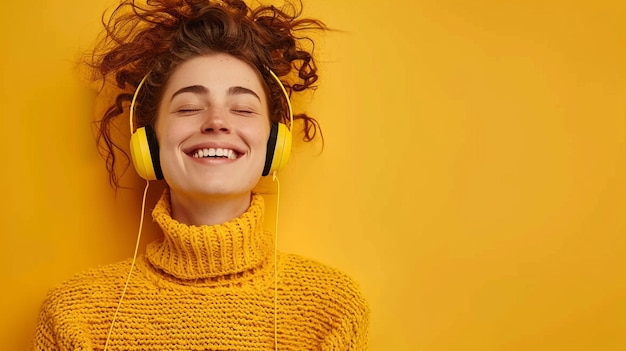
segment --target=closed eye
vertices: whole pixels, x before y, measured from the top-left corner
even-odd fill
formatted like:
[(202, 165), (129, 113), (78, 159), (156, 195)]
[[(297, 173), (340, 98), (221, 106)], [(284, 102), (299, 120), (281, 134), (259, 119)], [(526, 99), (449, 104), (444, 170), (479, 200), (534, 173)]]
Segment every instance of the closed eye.
[(252, 109), (244, 108), (235, 108), (231, 110), (233, 113), (241, 115), (249, 115), (256, 114), (256, 111)]
[(177, 114), (186, 115), (194, 114), (204, 110), (203, 108), (195, 107), (180, 107), (182, 108), (178, 108), (176, 111)]

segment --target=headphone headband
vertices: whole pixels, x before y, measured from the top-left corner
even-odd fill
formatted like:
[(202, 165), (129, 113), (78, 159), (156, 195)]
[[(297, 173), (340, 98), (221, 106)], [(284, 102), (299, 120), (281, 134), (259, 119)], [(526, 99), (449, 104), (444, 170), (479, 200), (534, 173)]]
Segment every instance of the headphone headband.
[(135, 132), (134, 126), (134, 110), (137, 97), (139, 92), (141, 88), (145, 82), (151, 71), (149, 71), (141, 80), (137, 87), (133, 96), (129, 110), (129, 117), (130, 131), (131, 135)]
[(287, 101), (288, 112), (290, 121), (288, 126), (290, 131), (292, 129), (293, 123), (293, 112), (289, 94), (287, 92), (283, 84), (278, 77), (271, 69), (267, 68), (268, 71), (272, 77), (276, 82), (279, 86), (285, 97), (286, 103)]

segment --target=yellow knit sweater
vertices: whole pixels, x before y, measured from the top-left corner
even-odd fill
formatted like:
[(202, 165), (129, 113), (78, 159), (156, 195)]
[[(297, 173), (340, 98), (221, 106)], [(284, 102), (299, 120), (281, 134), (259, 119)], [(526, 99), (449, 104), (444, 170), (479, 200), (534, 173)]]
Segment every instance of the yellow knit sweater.
[[(240, 217), (221, 225), (196, 227), (184, 225), (171, 218), (169, 196), (166, 191), (153, 211), (153, 217), (163, 230), (164, 240), (149, 244), (144, 255), (138, 259), (109, 343), (108, 350), (274, 350), (274, 259), (273, 236), (262, 229), (264, 206), (262, 196), (254, 196), (250, 208)], [(356, 284), (345, 274), (316, 262), (294, 255), (277, 253), (277, 336), (279, 350), (367, 350), (368, 308)], [(127, 260), (116, 264), (105, 266), (82, 273), (50, 291), (43, 306), (31, 350), (102, 350), (132, 261)]]

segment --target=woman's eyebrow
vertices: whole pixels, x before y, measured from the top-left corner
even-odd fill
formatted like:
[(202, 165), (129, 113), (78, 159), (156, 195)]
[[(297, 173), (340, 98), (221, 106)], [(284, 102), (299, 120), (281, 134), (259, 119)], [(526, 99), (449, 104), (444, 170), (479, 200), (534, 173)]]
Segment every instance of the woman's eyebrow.
[(251, 89), (240, 86), (233, 86), (228, 89), (228, 95), (248, 94), (253, 96), (257, 98), (260, 102), (261, 100), (258, 94), (256, 93), (252, 90)]
[[(209, 89), (202, 85), (193, 85), (191, 86), (183, 87), (172, 94), (170, 101), (174, 99), (177, 95), (188, 92), (200, 95), (207, 94), (209, 93)], [(257, 100), (261, 101), (259, 95), (251, 89), (240, 86), (233, 86), (227, 90), (228, 95), (233, 95), (248, 94), (254, 96)]]
[(196, 94), (206, 94), (210, 91), (204, 86), (200, 85), (193, 85), (191, 86), (183, 87), (172, 94), (172, 96), (170, 100), (171, 101), (178, 95), (183, 93), (190, 92)]

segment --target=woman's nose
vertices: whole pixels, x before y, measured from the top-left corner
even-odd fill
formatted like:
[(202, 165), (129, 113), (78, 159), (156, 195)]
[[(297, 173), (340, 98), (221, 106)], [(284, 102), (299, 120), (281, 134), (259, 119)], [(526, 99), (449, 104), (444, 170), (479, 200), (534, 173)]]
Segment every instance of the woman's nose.
[(206, 111), (206, 115), (204, 119), (200, 130), (204, 133), (230, 133), (231, 127), (228, 121), (227, 112), (223, 109), (215, 107), (211, 107)]

